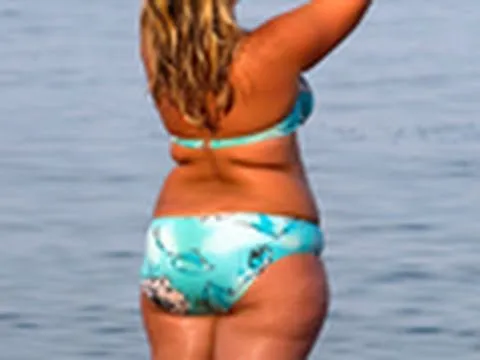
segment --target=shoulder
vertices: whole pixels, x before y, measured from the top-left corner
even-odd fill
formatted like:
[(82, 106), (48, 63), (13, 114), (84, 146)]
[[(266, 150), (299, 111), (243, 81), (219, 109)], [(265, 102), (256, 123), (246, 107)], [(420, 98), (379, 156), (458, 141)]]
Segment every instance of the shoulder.
[(372, 0), (313, 0), (291, 10), (278, 15), (266, 21), (251, 33), (251, 46), (256, 49), (257, 55), (272, 66), (277, 66), (299, 72), (303, 71), (319, 62), (345, 38), (359, 23)]

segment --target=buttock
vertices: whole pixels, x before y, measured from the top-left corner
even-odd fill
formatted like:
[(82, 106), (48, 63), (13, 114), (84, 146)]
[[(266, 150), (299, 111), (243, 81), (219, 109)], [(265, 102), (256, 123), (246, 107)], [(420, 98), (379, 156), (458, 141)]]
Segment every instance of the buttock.
[(144, 262), (141, 269), (142, 291), (154, 302), (164, 310), (172, 313), (196, 315), (222, 313), (228, 312), (236, 301), (246, 292), (253, 282), (269, 265), (285, 256), (304, 253), (320, 256), (324, 246), (324, 236), (318, 225), (308, 221), (285, 216), (257, 213), (229, 213), (200, 216), (166, 216), (153, 219), (147, 231)]

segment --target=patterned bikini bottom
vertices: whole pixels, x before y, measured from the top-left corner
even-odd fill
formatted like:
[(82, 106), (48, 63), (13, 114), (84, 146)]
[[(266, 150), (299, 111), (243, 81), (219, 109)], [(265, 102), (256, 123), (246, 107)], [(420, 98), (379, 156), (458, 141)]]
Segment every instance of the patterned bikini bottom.
[(324, 247), (323, 233), (317, 225), (311, 222), (284, 216), (256, 213), (227, 213), (201, 216), (167, 216), (153, 219), (147, 232), (145, 257), (141, 271), (142, 290), (151, 300), (170, 313), (194, 315), (224, 313), (229, 311), (233, 305), (248, 289), (257, 277), (272, 263), (292, 254), (313, 254), (319, 257)]

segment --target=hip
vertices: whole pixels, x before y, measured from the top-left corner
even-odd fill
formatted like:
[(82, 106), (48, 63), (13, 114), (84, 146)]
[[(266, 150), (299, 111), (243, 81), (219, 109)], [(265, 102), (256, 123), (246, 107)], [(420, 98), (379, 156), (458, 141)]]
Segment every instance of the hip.
[(300, 219), (276, 215), (260, 213), (235, 212), (193, 216), (166, 216), (153, 219), (147, 232), (145, 257), (141, 272), (144, 290), (147, 295), (163, 308), (171, 312), (196, 314), (215, 313), (228, 311), (248, 289), (256, 278), (271, 264), (287, 256), (297, 254), (310, 254), (319, 256), (324, 246), (324, 238), (321, 229), (314, 223)]

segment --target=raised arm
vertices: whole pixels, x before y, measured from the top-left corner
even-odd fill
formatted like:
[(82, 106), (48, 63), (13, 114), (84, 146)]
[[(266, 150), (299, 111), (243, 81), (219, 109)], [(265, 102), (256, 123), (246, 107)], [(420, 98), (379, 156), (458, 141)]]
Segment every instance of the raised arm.
[(368, 0), (312, 0), (308, 3), (300, 6), (293, 10), (278, 16), (268, 21), (258, 29), (262, 33), (272, 40), (271, 45), (284, 60), (299, 71), (307, 70), (323, 59), (326, 55), (345, 39), (359, 23), (372, 1)]

